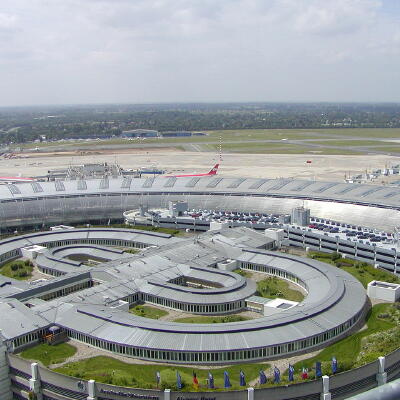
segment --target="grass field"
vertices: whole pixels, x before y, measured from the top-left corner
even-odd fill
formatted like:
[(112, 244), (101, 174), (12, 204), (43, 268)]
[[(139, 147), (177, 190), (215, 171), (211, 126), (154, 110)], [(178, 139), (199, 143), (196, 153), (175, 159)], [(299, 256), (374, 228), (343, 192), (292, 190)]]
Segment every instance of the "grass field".
[(316, 141), (312, 140), (313, 141), (307, 141), (307, 143), (314, 144), (316, 144), (325, 146), (361, 146), (359, 147), (367, 146), (371, 146), (373, 147), (383, 145), (381, 146), (386, 146), (390, 143), (389, 142), (377, 140), (370, 140), (362, 138), (358, 140), (351, 139), (347, 140), (342, 140), (332, 139)]
[[(170, 146), (176, 144), (182, 151), (186, 148), (178, 145), (198, 144), (201, 150), (210, 151), (214, 146), (218, 147), (219, 137), (223, 137), (225, 150), (234, 152), (265, 153), (279, 154), (283, 153), (294, 154), (307, 154), (314, 151), (311, 147), (296, 145), (281, 146), (285, 143), (272, 143), (279, 147), (269, 145), (269, 152), (267, 147), (263, 146), (257, 151), (258, 143), (242, 143), (243, 141), (270, 140), (292, 140), (315, 139), (315, 144), (322, 144), (326, 143), (318, 139), (336, 139), (338, 144), (329, 143), (330, 145), (344, 146), (340, 149), (318, 148), (319, 154), (333, 155), (338, 154), (361, 154), (344, 148), (350, 145), (359, 146), (374, 145), (373, 141), (367, 141), (371, 138), (400, 138), (400, 129), (386, 129), (364, 128), (351, 129), (345, 128), (336, 128), (334, 129), (254, 129), (222, 130), (208, 131), (206, 136), (199, 136), (175, 138), (151, 138), (144, 140), (130, 140), (119, 138), (114, 138), (109, 140), (42, 143), (28, 143), (20, 146), (26, 149), (39, 149), (52, 151), (52, 147), (64, 150), (73, 150), (80, 149), (84, 151), (103, 146), (124, 145), (124, 147), (148, 146)], [(353, 144), (340, 144), (344, 138), (360, 138), (360, 141), (354, 140)], [(400, 147), (392, 148), (387, 146), (375, 150), (400, 152)]]
[(352, 275), (362, 283), (365, 288), (367, 287), (368, 283), (374, 280), (384, 281), (389, 282), (396, 283), (400, 283), (400, 278), (395, 276), (389, 272), (381, 269), (375, 269), (372, 265), (362, 262), (346, 258), (344, 259), (340, 257), (334, 260), (334, 253), (314, 252), (310, 252), (309, 257), (314, 259), (334, 265), (344, 270)]
[(243, 321), (251, 319), (249, 318), (244, 316), (238, 315), (227, 315), (225, 316), (204, 316), (186, 317), (175, 319), (174, 322), (185, 323), (201, 323), (205, 324), (214, 323), (225, 323)]
[[(320, 137), (325, 138), (339, 136), (348, 137), (379, 138), (400, 138), (400, 128), (334, 128), (332, 129), (253, 129), (231, 130), (219, 130), (209, 131), (208, 133), (213, 136), (220, 136), (218, 135), (228, 136), (236, 134), (238, 136), (253, 134), (262, 136), (265, 139), (273, 139), (280, 136), (294, 139), (300, 137), (304, 139)], [(266, 134), (269, 137), (265, 137)]]
[(233, 271), (233, 272), (238, 274), (244, 277), (249, 278), (253, 275), (250, 272), (243, 270), (239, 268), (234, 270)]
[(400, 153), (400, 146), (395, 144), (388, 146), (380, 146), (376, 145), (375, 147), (369, 147), (368, 150), (379, 151), (383, 152), (396, 153)]
[[(352, 368), (355, 364), (360, 352), (362, 339), (373, 334), (390, 330), (399, 325), (394, 322), (380, 318), (379, 315), (387, 312), (390, 307), (394, 307), (390, 304), (376, 304), (371, 310), (366, 318), (367, 328), (338, 342), (327, 347), (316, 356), (299, 362), (295, 364), (295, 370), (298, 371), (305, 367), (310, 369), (314, 366), (316, 361), (322, 361), (322, 370), (324, 374), (330, 374), (330, 362), (333, 356), (338, 360), (338, 366), (340, 370), (346, 370)], [(378, 352), (374, 351), (374, 355), (384, 355), (396, 349), (399, 344), (395, 342), (394, 347), (387, 347)]]
[(123, 248), (123, 251), (127, 253), (134, 254), (135, 254), (139, 252), (140, 251), (135, 249), (129, 248)]
[[(310, 154), (333, 155), (349, 155), (360, 154), (360, 152), (346, 149), (341, 149), (322, 147), (310, 147), (292, 144), (274, 143), (253, 142), (255, 143), (224, 143), (223, 148), (226, 152), (250, 153), (261, 154)], [(219, 150), (219, 145), (214, 145), (214, 150)]]
[(154, 319), (158, 319), (163, 316), (168, 315), (168, 312), (164, 310), (158, 309), (158, 308), (145, 305), (137, 305), (131, 308), (130, 308), (129, 312), (135, 315), (147, 318)]
[(21, 357), (29, 360), (38, 361), (42, 363), (43, 365), (48, 366), (52, 364), (56, 364), (64, 362), (67, 358), (73, 356), (77, 351), (75, 347), (70, 345), (66, 343), (62, 343), (54, 346), (47, 344), (40, 344), (34, 347), (28, 349), (19, 354)]
[(281, 298), (286, 299), (292, 301), (300, 302), (304, 299), (304, 295), (300, 291), (289, 288), (289, 283), (284, 280), (280, 279), (276, 277), (269, 277), (261, 281), (257, 282), (257, 295), (267, 298), (273, 299), (276, 298)]
[(32, 275), (33, 268), (33, 264), (28, 260), (15, 260), (6, 263), (0, 267), (0, 274), (1, 274), (7, 277), (19, 280), (24, 280), (29, 279)]
[[(156, 232), (164, 233), (176, 236), (182, 233), (182, 231), (175, 229), (145, 225), (138, 225), (116, 224), (113, 224), (109, 225), (91, 225), (91, 227), (96, 228), (119, 228), (136, 230), (140, 230)], [(86, 225), (77, 225), (76, 228), (86, 228)]]
[[(131, 364), (125, 363), (111, 357), (100, 356), (68, 364), (54, 370), (67, 375), (78, 377), (82, 379), (93, 379), (99, 382), (125, 386), (145, 388), (156, 388), (156, 374), (159, 370), (161, 377), (161, 388), (167, 388), (176, 389), (176, 371), (179, 371), (182, 379), (184, 391), (194, 390), (192, 383), (193, 370), (196, 373), (202, 392), (205, 388), (209, 370), (178, 367), (165, 365)], [(246, 376), (246, 380), (249, 381), (258, 377), (259, 370), (268, 368), (269, 364), (246, 364), (236, 365), (225, 368), (212, 369), (216, 389), (223, 388), (223, 375), (224, 371), (228, 371), (233, 389), (239, 389), (239, 373), (242, 369)]]

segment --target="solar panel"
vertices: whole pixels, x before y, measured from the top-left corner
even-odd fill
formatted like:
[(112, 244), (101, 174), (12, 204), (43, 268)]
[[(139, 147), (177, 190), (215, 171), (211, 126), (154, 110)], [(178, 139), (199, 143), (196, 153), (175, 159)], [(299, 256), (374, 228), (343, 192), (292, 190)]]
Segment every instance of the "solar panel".
[(102, 179), (100, 180), (99, 189), (108, 189), (109, 187), (109, 180), (107, 179)]
[(364, 197), (365, 197), (371, 194), (381, 190), (385, 189), (387, 188), (377, 187), (376, 188), (372, 188), (364, 192), (359, 196)]
[(147, 178), (143, 184), (142, 188), (151, 188), (154, 182), (155, 178), (153, 177), (151, 178)]
[(299, 191), (303, 190), (309, 186), (315, 183), (314, 181), (309, 181), (311, 182), (304, 182), (292, 189), (290, 190), (295, 191)]
[(396, 192), (391, 192), (383, 196), (385, 198), (393, 197), (400, 194), (400, 192), (398, 191)]
[(164, 185), (164, 187), (173, 187), (177, 179), (176, 177), (171, 177), (167, 179)]
[(213, 179), (210, 183), (206, 186), (210, 188), (215, 188), (222, 180), (224, 178), (217, 178)]
[(122, 182), (121, 184), (121, 188), (126, 189), (130, 189), (131, 184), (132, 180), (132, 178), (130, 177), (124, 177)]
[(291, 180), (281, 179), (283, 180), (279, 180), (277, 184), (268, 189), (271, 190), (279, 190), (294, 180), (289, 179)]
[(35, 182), (31, 182), (31, 184), (32, 188), (35, 193), (42, 192), (43, 192), (43, 188), (42, 187), (39, 183)]
[(246, 179), (244, 178), (240, 178), (238, 179), (233, 182), (228, 186), (226, 187), (231, 188), (236, 188), (240, 186)]
[(195, 187), (195, 185), (199, 182), (200, 178), (199, 177), (195, 177), (193, 178), (188, 182), (187, 183), (185, 186), (188, 187)]
[(322, 188), (317, 189), (312, 192), (317, 193), (321, 193), (337, 185), (337, 183), (330, 183), (326, 185), (321, 187)]
[(55, 187), (56, 191), (65, 191), (65, 187), (63, 182), (61, 181), (56, 180), (55, 183)]
[(252, 184), (249, 188), (250, 189), (259, 189), (262, 185), (268, 181), (268, 179), (261, 179), (257, 181)]
[(12, 184), (8, 184), (7, 186), (11, 193), (12, 194), (21, 194), (21, 193), (18, 187)]
[(87, 185), (86, 181), (82, 180), (78, 180), (77, 183), (77, 189), (80, 190), (85, 190), (87, 189)]
[(360, 187), (359, 186), (355, 184), (354, 184), (352, 185), (351, 185), (340, 191), (335, 193), (336, 194), (344, 194), (351, 191), (356, 189)]

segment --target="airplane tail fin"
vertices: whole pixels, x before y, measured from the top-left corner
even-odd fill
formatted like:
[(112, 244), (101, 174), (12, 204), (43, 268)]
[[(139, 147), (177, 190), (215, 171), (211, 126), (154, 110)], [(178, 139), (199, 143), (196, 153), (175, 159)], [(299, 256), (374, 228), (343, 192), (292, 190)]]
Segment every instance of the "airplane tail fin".
[(216, 164), (209, 172), (207, 175), (216, 175), (218, 170), (219, 164)]

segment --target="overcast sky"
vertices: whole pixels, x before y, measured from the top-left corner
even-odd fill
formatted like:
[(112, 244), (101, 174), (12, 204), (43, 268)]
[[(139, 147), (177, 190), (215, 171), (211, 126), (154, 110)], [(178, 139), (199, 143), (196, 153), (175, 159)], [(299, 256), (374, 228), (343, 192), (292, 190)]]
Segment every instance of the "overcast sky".
[(40, 104), (111, 103), (258, 101), (356, 101), (374, 102), (391, 101), (400, 102), (400, 0), (0, 0), (0, 106)]

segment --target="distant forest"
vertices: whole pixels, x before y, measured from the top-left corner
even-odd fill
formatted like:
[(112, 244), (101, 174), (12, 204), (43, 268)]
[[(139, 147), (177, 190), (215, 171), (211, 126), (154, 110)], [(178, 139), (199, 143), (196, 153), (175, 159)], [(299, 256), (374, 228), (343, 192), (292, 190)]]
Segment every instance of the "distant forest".
[(160, 131), (178, 131), (182, 130), (195, 131), (241, 129), (293, 129), (338, 128), (400, 128), (400, 104), (388, 104), (346, 103), (342, 104), (316, 103), (299, 104), (291, 103), (253, 103), (205, 104), (105, 105), (57, 106), (40, 107), (0, 108), (0, 144), (21, 143), (40, 140), (44, 137), (48, 140), (79, 138), (104, 138), (118, 136), (125, 130), (136, 129), (152, 129)]

